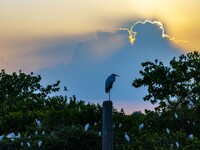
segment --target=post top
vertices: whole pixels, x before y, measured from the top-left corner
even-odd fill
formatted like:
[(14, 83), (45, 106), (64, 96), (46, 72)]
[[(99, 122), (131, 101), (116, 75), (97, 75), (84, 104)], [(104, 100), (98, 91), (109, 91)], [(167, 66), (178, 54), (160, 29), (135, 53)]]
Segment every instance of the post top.
[(104, 104), (112, 104), (112, 101), (111, 100), (107, 100), (102, 103)]

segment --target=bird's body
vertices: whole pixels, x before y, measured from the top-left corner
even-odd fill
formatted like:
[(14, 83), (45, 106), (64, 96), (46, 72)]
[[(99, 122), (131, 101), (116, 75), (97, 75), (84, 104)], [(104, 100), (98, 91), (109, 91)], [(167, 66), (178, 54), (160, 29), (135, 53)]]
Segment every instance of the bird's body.
[(18, 135), (14, 138), (21, 138), (21, 135), (18, 131)]
[(170, 133), (170, 129), (168, 128), (166, 128), (166, 131), (169, 135)]
[(36, 118), (35, 120), (37, 125), (40, 127), (41, 127), (41, 123), (39, 119)]
[(176, 112), (175, 113), (174, 115), (177, 120), (178, 118), (178, 116)]
[(122, 123), (120, 123), (119, 126), (120, 129), (122, 127)]
[(88, 122), (85, 126), (85, 131), (86, 133), (89, 128), (90, 124)]
[(179, 148), (179, 146), (180, 146), (178, 141), (175, 142), (177, 143), (175, 143), (177, 148)]
[(127, 142), (130, 142), (130, 139), (126, 131), (124, 136)]
[(144, 127), (144, 123), (143, 123), (139, 125), (139, 130), (142, 130)]
[(14, 138), (15, 138), (15, 134), (12, 132), (13, 133), (9, 133), (7, 136), (7, 138), (11, 139)]
[(0, 142), (4, 137), (4, 135), (1, 135), (0, 138)]
[(42, 143), (42, 141), (38, 141), (38, 147), (41, 147)]
[(193, 140), (193, 134), (190, 134), (189, 137), (190, 140)]
[(64, 87), (64, 91), (68, 91), (67, 87), (65, 85)]
[(99, 130), (99, 138), (101, 136), (101, 132)]
[(24, 142), (21, 142), (20, 146), (21, 145), (22, 148), (24, 146)]
[(106, 80), (105, 85), (105, 92), (108, 93), (109, 93), (109, 101), (110, 99), (110, 91), (112, 88), (112, 86), (116, 79), (116, 76), (119, 76), (115, 74), (111, 74)]
[(31, 146), (29, 142), (26, 142), (26, 143), (28, 147), (29, 149), (30, 147)]

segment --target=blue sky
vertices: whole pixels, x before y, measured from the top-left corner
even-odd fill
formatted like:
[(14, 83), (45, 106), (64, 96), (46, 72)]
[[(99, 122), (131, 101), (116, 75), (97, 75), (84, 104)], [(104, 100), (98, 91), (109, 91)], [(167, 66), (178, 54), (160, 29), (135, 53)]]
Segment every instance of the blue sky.
[[(109, 32), (97, 31), (96, 33), (96, 37), (83, 41), (79, 41), (74, 47), (74, 52), (69, 64), (61, 63), (53, 67), (41, 70), (42, 71), (36, 72), (44, 77), (43, 83), (51, 83), (61, 79), (62, 84), (61, 87), (66, 86), (70, 91), (63, 93), (61, 93), (70, 96), (74, 94), (79, 99), (85, 100), (87, 102), (102, 103), (103, 101), (108, 99), (108, 95), (104, 92), (105, 80), (112, 72), (120, 75), (114, 84), (111, 94), (111, 98), (113, 101), (115, 107), (119, 108), (124, 108), (126, 112), (130, 113), (133, 111), (148, 109), (152, 109), (154, 107), (148, 102), (143, 102), (142, 98), (145, 96), (146, 90), (145, 88), (139, 89), (132, 87), (132, 82), (135, 78), (140, 77), (139, 72), (142, 68), (141, 63), (145, 61), (153, 61), (158, 59), (168, 65), (169, 60), (176, 56), (178, 56), (182, 53), (180, 49), (171, 44), (169, 40), (162, 38), (161, 31), (157, 26), (149, 23), (143, 25), (139, 25), (134, 29), (138, 33), (134, 45), (130, 45), (128, 37), (128, 32), (124, 31)], [(54, 48), (61, 51), (69, 48), (71, 43), (58, 47)]]

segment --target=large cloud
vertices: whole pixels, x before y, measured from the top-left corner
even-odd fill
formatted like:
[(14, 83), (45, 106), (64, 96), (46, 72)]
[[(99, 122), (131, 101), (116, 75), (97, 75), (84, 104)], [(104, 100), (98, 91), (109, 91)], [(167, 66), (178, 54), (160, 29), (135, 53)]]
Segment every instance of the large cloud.
[(83, 37), (77, 37), (79, 36), (75, 37), (60, 37), (50, 38), (46, 37), (40, 38), (42, 37), (36, 38), (18, 39), (0, 40), (0, 47), (1, 51), (0, 60), (0, 68), (2, 69), (6, 69), (6, 71), (11, 72), (15, 71), (22, 70), (26, 72), (37, 71), (48, 67), (52, 67), (59, 64), (64, 63), (69, 63), (73, 54), (73, 50), (76, 45)]
[[(53, 82), (56, 78), (62, 81), (64, 85), (68, 86), (69, 91), (68, 95), (75, 94), (79, 98), (92, 102), (101, 102), (107, 99), (107, 95), (105, 94), (104, 89), (105, 80), (110, 73), (115, 73), (120, 75), (120, 76), (115, 83), (114, 87), (111, 92), (111, 100), (116, 101), (115, 105), (116, 104), (124, 103), (124, 107), (128, 106), (127, 103), (135, 105), (139, 108), (142, 104), (142, 98), (145, 92), (145, 89), (137, 90), (133, 88), (131, 84), (134, 78), (139, 77), (139, 71), (141, 68), (140, 63), (148, 60), (153, 61), (156, 59), (163, 61), (166, 65), (174, 56), (178, 56), (180, 52), (177, 48), (170, 44), (168, 40), (161, 37), (161, 32), (159, 28), (155, 26), (150, 24), (146, 24), (145, 26), (138, 26), (136, 30), (138, 34), (134, 45), (129, 44), (128, 37), (128, 33), (125, 31), (119, 31), (114, 33), (102, 32), (97, 32), (97, 38), (83, 41), (76, 45), (75, 51), (70, 63), (66, 65), (62, 64), (50, 69), (46, 69), (39, 72), (41, 74), (45, 77), (44, 84), (51, 81)], [(103, 61), (99, 60), (99, 55), (97, 55), (101, 49), (103, 50), (102, 54)], [(98, 47), (102, 47), (99, 49)]]

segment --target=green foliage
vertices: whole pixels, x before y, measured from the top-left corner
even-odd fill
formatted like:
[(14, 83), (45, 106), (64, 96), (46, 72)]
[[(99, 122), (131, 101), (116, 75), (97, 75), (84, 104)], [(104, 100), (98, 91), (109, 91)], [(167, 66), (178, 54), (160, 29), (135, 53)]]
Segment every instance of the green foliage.
[(192, 52), (194, 53), (189, 53), (185, 55), (181, 55), (178, 60), (174, 58), (170, 61), (169, 66), (165, 66), (162, 62), (155, 61), (154, 63), (149, 61), (142, 63), (144, 70), (139, 72), (143, 77), (133, 80), (133, 86), (137, 88), (139, 87), (146, 86), (148, 87), (148, 92), (149, 94), (144, 97), (144, 100), (151, 101), (152, 104), (159, 103), (159, 107), (157, 107), (158, 110), (163, 109), (163, 110), (168, 109), (177, 109), (178, 107), (185, 108), (185, 109), (194, 107), (199, 110), (200, 98), (200, 92), (199, 94), (200, 86), (200, 56), (198, 52)]
[[(43, 141), (42, 145), (39, 149), (94, 149), (101, 149), (101, 139), (98, 134), (100, 128), (102, 107), (99, 105), (89, 104), (91, 103), (85, 104), (83, 100), (78, 101), (74, 95), (69, 101), (66, 96), (50, 96), (52, 92), (60, 91), (59, 85), (60, 81), (58, 81), (54, 84), (43, 87), (40, 83), (41, 79), (40, 75), (35, 77), (33, 73), (29, 74), (21, 73), (23, 72), (8, 74), (3, 69), (0, 74), (0, 135), (4, 135), (4, 137), (0, 142), (0, 149), (21, 149), (21, 142), (23, 142), (23, 148), (28, 150), (27, 142), (31, 143), (31, 149), (38, 149), (38, 142), (39, 140)], [(14, 138), (14, 142), (6, 137), (11, 132), (16, 133), (21, 132), (21, 138)], [(86, 123), (94, 124), (94, 122), (97, 122), (97, 126), (90, 129), (90, 132), (85, 132), (84, 127)], [(42, 124), (40, 128), (36, 123), (36, 119), (40, 120)], [(41, 135), (44, 130), (45, 134)], [(94, 148), (90, 146), (94, 144)]]

